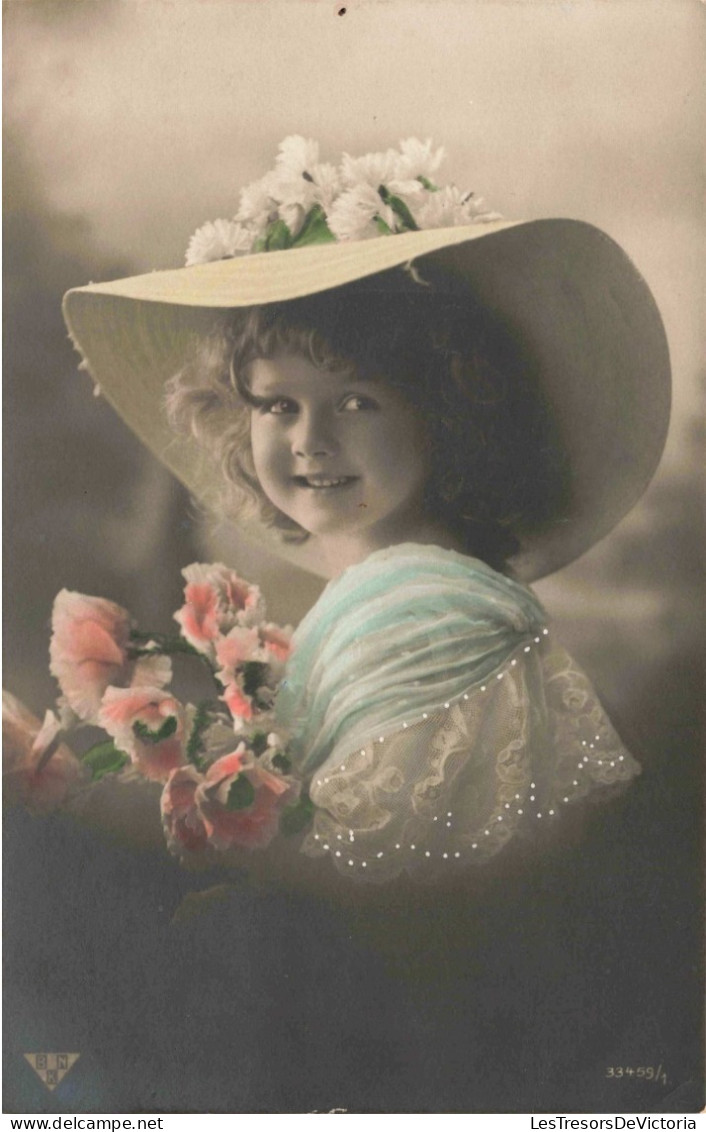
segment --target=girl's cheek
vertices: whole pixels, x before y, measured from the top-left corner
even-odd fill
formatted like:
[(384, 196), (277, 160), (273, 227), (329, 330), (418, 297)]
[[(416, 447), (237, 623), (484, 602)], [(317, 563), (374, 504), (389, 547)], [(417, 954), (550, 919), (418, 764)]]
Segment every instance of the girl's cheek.
[(271, 457), (272, 452), (275, 447), (273, 429), (268, 427), (269, 422), (254, 415), (251, 419), (251, 427), (250, 434), (251, 446), (255, 462), (264, 461)]

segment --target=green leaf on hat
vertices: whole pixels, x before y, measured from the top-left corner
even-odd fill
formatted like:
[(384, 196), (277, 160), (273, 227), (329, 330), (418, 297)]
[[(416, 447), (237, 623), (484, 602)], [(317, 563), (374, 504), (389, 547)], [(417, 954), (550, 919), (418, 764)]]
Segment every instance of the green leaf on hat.
[(384, 203), (391, 207), (395, 214), (401, 221), (403, 231), (418, 231), (419, 229), (417, 224), (409, 209), (402, 199), (391, 193), (384, 185), (380, 185), (378, 189), (379, 194)]
[(303, 794), (295, 805), (285, 808), (280, 819), (280, 831), (285, 836), (291, 836), (300, 832), (310, 823), (313, 817), (315, 807), (308, 794)]
[(265, 240), (265, 251), (289, 249), (292, 245), (292, 236), (289, 228), (284, 220), (278, 219), (271, 224), (266, 233)]
[(439, 191), (439, 186), (438, 186), (423, 175), (419, 175), (416, 179), (427, 191), (431, 192), (435, 192)]
[(252, 784), (243, 774), (239, 774), (229, 789), (225, 807), (229, 811), (237, 811), (249, 808), (255, 800), (255, 790)]
[(379, 232), (383, 235), (390, 235), (394, 234), (392, 229), (387, 224), (381, 216), (375, 214), (373, 220)]
[(107, 774), (116, 773), (122, 769), (130, 760), (127, 754), (117, 748), (112, 740), (107, 740), (99, 743), (90, 748), (82, 757), (82, 762), (89, 770), (93, 781), (97, 781)]
[(300, 231), (293, 241), (291, 246), (295, 247), (332, 242), (336, 241), (328, 226), (325, 213), (321, 205), (317, 203), (307, 213)]
[(161, 726), (156, 730), (152, 730), (143, 722), (139, 720), (133, 723), (132, 728), (134, 734), (144, 742), (156, 744), (172, 736), (176, 731), (178, 726), (178, 722), (176, 717), (172, 715), (166, 718)]
[(277, 219), (268, 226), (263, 236), (259, 237), (253, 244), (253, 251), (259, 253), (274, 250), (283, 250), (292, 246), (292, 239), (290, 230), (285, 221)]

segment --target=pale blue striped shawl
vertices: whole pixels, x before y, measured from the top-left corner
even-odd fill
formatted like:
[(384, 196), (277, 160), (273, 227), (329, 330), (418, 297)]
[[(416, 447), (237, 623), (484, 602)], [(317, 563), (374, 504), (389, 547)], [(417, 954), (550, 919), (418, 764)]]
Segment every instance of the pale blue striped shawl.
[(294, 649), (275, 708), (279, 724), (293, 732), (292, 753), (299, 772), (310, 774), (332, 755), (334, 766), (375, 738), (385, 736), (436, 711), (478, 685), (503, 664), (525, 639), (532, 639), (546, 623), (546, 613), (531, 591), (475, 559), (433, 546), (404, 544), (374, 553), (330, 583), (294, 635)]

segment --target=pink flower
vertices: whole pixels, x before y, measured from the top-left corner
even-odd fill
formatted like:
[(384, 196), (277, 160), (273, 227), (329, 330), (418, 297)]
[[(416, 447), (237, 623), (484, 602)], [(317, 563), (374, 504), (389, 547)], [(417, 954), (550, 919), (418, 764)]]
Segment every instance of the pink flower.
[(227, 636), (220, 638), (215, 647), (215, 659), (221, 667), (216, 676), (225, 689), (221, 697), (226, 704), (236, 722), (252, 720), (256, 710), (252, 694), (246, 694), (244, 687), (245, 676), (243, 665), (259, 660), (260, 650), (260, 640), (257, 628), (234, 627)]
[(15, 697), (3, 690), (2, 705), (3, 764), (3, 794), (6, 802), (25, 805), (32, 813), (43, 814), (51, 812), (64, 802), (72, 786), (83, 777), (84, 770), (81, 764), (65, 744), (57, 744), (56, 740), (61, 728), (60, 722), (52, 712), (47, 712), (43, 724)]
[(296, 801), (299, 791), (299, 784), (291, 779), (272, 773), (259, 765), (242, 742), (234, 752), (221, 758), (211, 766), (196, 791), (196, 803), (207, 832), (209, 843), (215, 848), (221, 850), (236, 846), (249, 849), (265, 848), (278, 832), (280, 815), (283, 807)]
[(229, 677), (229, 671), (234, 670), (241, 665), (251, 661), (266, 662), (260, 646), (260, 636), (257, 628), (249, 628), (235, 627), (227, 635), (220, 638), (215, 647), (215, 657), (221, 668), (222, 675), (218, 674), (223, 683)]
[(170, 772), (161, 797), (161, 808), (162, 822), (168, 846), (173, 853), (202, 851), (207, 847), (208, 841), (206, 828), (196, 804), (195, 797), (197, 789), (204, 780), (202, 775), (192, 766), (184, 766)]
[(185, 603), (174, 615), (184, 637), (194, 648), (213, 659), (215, 641), (236, 626), (253, 626), (264, 616), (264, 605), (259, 588), (238, 577), (235, 572), (221, 564), (203, 564), (195, 563), (185, 568), (182, 572), (187, 584), (184, 591)]
[[(198, 852), (210, 847), (219, 851), (237, 847), (249, 849), (265, 848), (278, 832), (280, 815), (283, 807), (297, 801), (300, 786), (297, 782), (266, 770), (255, 759), (242, 741), (235, 751), (217, 760), (204, 775), (191, 766), (183, 766), (172, 771), (167, 780), (161, 799), (162, 823), (170, 850), (175, 853)], [(235, 787), (235, 800), (231, 792)]]
[(270, 663), (274, 657), (282, 663), (286, 662), (291, 654), (292, 648), (291, 642), (292, 632), (291, 627), (280, 627), (272, 623), (259, 625), (259, 631), (262, 644), (269, 655)]
[(98, 722), (114, 740), (117, 747), (129, 755), (134, 765), (148, 778), (165, 782), (172, 771), (185, 763), (185, 743), (188, 733), (187, 713), (182, 704), (160, 688), (134, 688), (122, 689), (109, 687), (104, 695)]
[[(249, 721), (257, 714), (270, 708), (278, 684), (284, 672), (284, 666), (291, 650), (291, 628), (282, 629), (272, 623), (251, 629), (236, 627), (218, 641), (215, 647), (215, 659), (221, 667), (216, 676), (224, 687), (223, 699), (237, 724), (242, 720)], [(249, 667), (256, 665), (260, 668)]]
[(161, 687), (171, 678), (171, 666), (167, 657), (147, 657), (136, 660), (128, 657), (131, 623), (129, 615), (124, 609), (107, 600), (62, 590), (55, 599), (52, 618), (52, 635), (50, 647), (50, 670), (57, 680), (70, 707), (83, 721), (97, 723), (103, 693), (109, 685), (121, 687), (148, 684)]
[(245, 694), (236, 678), (224, 686), (224, 693), (220, 697), (227, 706), (235, 721), (252, 721), (256, 711), (252, 697)]

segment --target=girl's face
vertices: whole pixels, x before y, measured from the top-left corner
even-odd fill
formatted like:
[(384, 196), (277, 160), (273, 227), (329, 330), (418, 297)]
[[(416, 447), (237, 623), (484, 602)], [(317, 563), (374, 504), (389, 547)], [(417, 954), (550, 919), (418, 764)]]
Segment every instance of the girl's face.
[(263, 490), (275, 506), (330, 549), (333, 540), (347, 545), (354, 559), (372, 551), (412, 538), (425, 524), (423, 491), (429, 467), (428, 442), (422, 418), (398, 391), (383, 383), (361, 380), (352, 372), (323, 371), (299, 355), (283, 355), (270, 359), (257, 359), (250, 366), (250, 391), (252, 395), (251, 436), (255, 470)]

